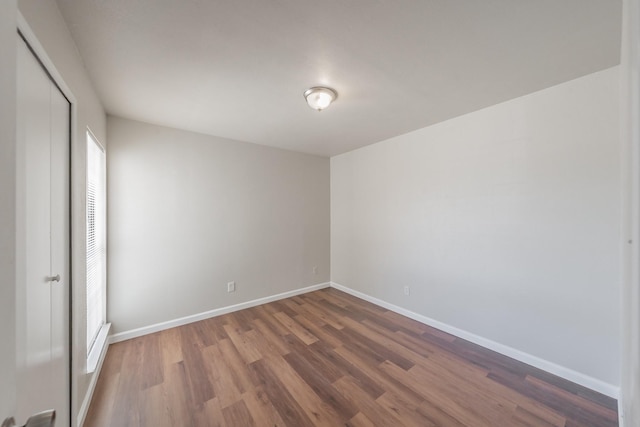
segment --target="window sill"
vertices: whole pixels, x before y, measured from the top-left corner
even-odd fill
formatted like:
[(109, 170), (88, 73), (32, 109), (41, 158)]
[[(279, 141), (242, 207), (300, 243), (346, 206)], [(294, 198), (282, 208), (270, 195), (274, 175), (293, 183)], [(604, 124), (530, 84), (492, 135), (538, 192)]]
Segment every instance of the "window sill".
[(107, 342), (111, 325), (110, 323), (105, 323), (102, 327), (100, 331), (92, 348), (87, 357), (87, 373), (92, 373), (96, 371), (99, 362), (103, 353), (107, 346)]

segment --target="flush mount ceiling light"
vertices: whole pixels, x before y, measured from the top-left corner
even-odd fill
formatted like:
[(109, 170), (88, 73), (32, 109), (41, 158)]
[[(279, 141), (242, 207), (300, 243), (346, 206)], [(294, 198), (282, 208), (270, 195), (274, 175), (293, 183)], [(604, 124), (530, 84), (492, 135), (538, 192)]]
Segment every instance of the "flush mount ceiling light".
[(313, 87), (304, 92), (304, 96), (309, 106), (315, 110), (320, 111), (328, 107), (337, 97), (337, 92), (331, 88), (325, 87)]

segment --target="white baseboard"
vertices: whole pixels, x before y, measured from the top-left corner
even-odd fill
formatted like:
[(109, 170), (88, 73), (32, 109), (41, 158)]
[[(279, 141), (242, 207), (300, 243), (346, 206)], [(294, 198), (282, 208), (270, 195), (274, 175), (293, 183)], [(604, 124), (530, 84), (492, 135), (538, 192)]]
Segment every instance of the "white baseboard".
[(455, 327), (449, 325), (403, 308), (339, 284), (331, 281), (330, 286), (337, 289), (420, 322), (476, 344), (558, 376), (613, 398), (619, 399), (620, 388), (584, 374), (532, 355)]
[(220, 308), (160, 323), (114, 334), (110, 338), (110, 343), (115, 343), (168, 329), (206, 319), (252, 307), (306, 293), (325, 288), (330, 286), (329, 282), (318, 284), (270, 296), (249, 301), (230, 306)]
[[(86, 417), (101, 370), (104, 361), (106, 356), (109, 345), (109, 340), (105, 340), (105, 343), (101, 351), (96, 364), (93, 370), (91, 379), (77, 416), (77, 426), (82, 427)], [(106, 329), (104, 333), (108, 334), (111, 324), (105, 324)]]

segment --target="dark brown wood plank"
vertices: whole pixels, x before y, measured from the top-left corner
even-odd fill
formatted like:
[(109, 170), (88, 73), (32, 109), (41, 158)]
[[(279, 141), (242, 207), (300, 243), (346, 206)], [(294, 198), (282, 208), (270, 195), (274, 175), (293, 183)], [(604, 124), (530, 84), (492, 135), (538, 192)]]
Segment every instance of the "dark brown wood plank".
[(312, 389), (319, 398), (324, 402), (331, 406), (343, 420), (352, 418), (358, 412), (358, 408), (352, 404), (333, 387), (330, 380), (323, 375), (322, 371), (314, 369), (314, 366), (299, 353), (295, 352), (291, 352), (283, 357), (288, 363)]
[(203, 344), (198, 340), (196, 331), (194, 327), (195, 323), (180, 329), (182, 333), (181, 335), (182, 351), (184, 359), (184, 366), (187, 382), (188, 383), (192, 398), (196, 404), (202, 404), (211, 399), (215, 396), (211, 380), (207, 374), (208, 373), (207, 364), (203, 356)]
[(223, 415), (227, 425), (232, 426), (241, 426), (252, 427), (256, 426), (252, 416), (246, 406), (245, 402), (241, 400), (232, 405), (227, 407), (222, 410)]
[(285, 423), (265, 392), (262, 387), (256, 387), (255, 389), (244, 394), (243, 399), (254, 420), (256, 420), (258, 425), (262, 425), (271, 427), (280, 426), (285, 426)]
[(285, 384), (280, 381), (275, 373), (273, 373), (264, 360), (260, 360), (249, 365), (249, 369), (255, 378), (254, 383), (264, 390), (267, 397), (287, 426), (314, 426), (310, 419), (294, 397), (289, 392)]

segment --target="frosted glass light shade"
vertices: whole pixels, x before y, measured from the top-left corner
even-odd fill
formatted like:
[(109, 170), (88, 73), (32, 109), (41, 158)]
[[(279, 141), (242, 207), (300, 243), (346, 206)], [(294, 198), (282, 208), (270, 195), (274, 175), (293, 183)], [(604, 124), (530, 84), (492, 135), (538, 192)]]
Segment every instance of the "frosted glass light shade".
[(332, 89), (325, 87), (313, 87), (304, 92), (304, 96), (309, 106), (315, 110), (320, 111), (328, 107), (337, 97), (337, 93)]

